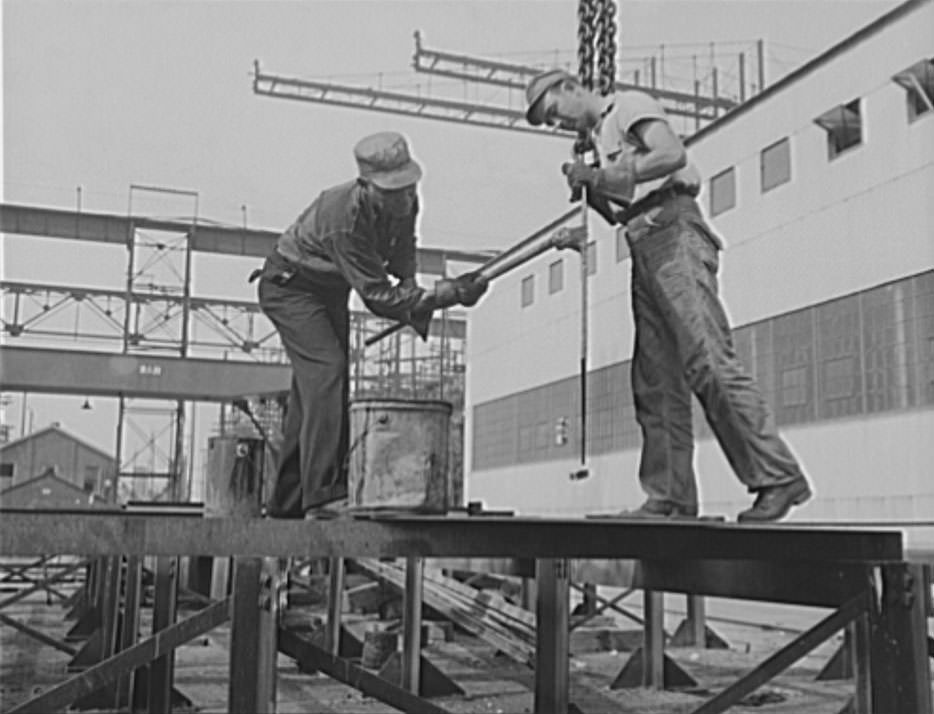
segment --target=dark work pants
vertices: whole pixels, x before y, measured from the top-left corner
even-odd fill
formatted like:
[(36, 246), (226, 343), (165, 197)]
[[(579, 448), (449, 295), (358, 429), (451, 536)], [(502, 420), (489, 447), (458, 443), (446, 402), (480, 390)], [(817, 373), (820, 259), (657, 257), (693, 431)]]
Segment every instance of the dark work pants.
[(635, 346), (632, 364), (632, 385), (637, 419), (644, 435), (638, 478), (648, 497), (690, 507), (698, 505), (697, 487), (693, 468), (692, 393), (698, 397), (707, 420), (735, 474), (750, 491), (788, 483), (804, 475), (794, 457), (778, 433), (774, 420), (754, 380), (749, 376), (735, 354), (728, 320), (718, 294), (719, 240), (709, 230), (692, 198), (680, 195), (630, 223), (626, 229), (632, 257), (632, 307), (635, 324)]
[(296, 277), (280, 286), (271, 278), (274, 273), (267, 264), (258, 288), (260, 307), (276, 327), (293, 369), (293, 376), (283, 428), (283, 441), (279, 458), (276, 483), (267, 505), (270, 515), (300, 517), (307, 509), (347, 496), (347, 477), (344, 465), (348, 439), (348, 350), (349, 322), (348, 303), (349, 289), (345, 287), (315, 288)]

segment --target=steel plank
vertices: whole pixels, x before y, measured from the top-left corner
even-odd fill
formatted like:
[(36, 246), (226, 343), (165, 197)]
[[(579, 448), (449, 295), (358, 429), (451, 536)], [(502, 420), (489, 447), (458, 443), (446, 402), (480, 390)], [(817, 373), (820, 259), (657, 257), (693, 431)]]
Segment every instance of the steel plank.
[(506, 556), (540, 558), (624, 558), (654, 560), (682, 559), (763, 560), (764, 553), (779, 554), (788, 562), (897, 561), (903, 557), (901, 532), (842, 529), (811, 529), (788, 526), (741, 526), (711, 523), (650, 523), (513, 517), (455, 518), (435, 517), (377, 520), (346, 517), (327, 521), (209, 518), (165, 515), (77, 513), (38, 513), (12, 509), (0, 512), (0, 554), (31, 555), (50, 553), (165, 555), (352, 557), (387, 557)]

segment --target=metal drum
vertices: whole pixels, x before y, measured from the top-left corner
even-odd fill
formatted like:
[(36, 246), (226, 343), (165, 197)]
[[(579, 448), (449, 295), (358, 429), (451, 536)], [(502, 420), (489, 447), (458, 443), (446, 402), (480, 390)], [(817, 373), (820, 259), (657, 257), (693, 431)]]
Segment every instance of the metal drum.
[(449, 439), (452, 405), (446, 401), (422, 400), (360, 399), (350, 405), (350, 439), (348, 478), (349, 506), (353, 509), (389, 509), (428, 513), (445, 513), (451, 505), (452, 491), (449, 481)]

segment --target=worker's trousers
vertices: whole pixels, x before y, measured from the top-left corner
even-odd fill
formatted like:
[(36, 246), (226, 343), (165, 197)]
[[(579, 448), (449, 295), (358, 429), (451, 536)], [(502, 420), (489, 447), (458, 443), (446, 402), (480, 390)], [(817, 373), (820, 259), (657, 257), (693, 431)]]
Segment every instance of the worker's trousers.
[(750, 491), (787, 483), (803, 476), (797, 461), (778, 433), (774, 420), (757, 386), (735, 355), (728, 319), (718, 295), (719, 239), (709, 230), (692, 198), (680, 195), (629, 223), (626, 230), (632, 258), (632, 307), (635, 325), (635, 344), (631, 378), (637, 420), (644, 436), (638, 477), (647, 497), (695, 508), (698, 498), (693, 464), (692, 393), (697, 396), (709, 424), (734, 472)]
[(347, 496), (347, 478), (345, 462), (348, 440), (348, 339), (349, 335), (348, 288), (344, 286), (320, 288), (308, 284), (297, 276), (277, 285), (276, 275), (267, 262), (258, 289), (260, 307), (276, 327), (293, 369), (292, 381), (283, 428), (283, 438), (277, 466), (277, 479), (266, 504), (270, 515), (282, 517), (301, 517), (305, 510)]

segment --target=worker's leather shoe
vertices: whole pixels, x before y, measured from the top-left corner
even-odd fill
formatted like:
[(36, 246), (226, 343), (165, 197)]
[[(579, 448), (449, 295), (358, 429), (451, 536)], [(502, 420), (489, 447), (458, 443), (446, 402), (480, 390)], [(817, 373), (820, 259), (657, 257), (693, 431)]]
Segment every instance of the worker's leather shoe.
[(807, 481), (803, 476), (785, 484), (759, 489), (756, 498), (752, 507), (739, 513), (736, 519), (740, 522), (768, 522), (780, 520), (785, 517), (793, 506), (802, 504), (812, 496), (812, 492)]
[(698, 506), (688, 506), (664, 500), (650, 498), (638, 508), (634, 510), (620, 512), (616, 517), (638, 519), (696, 518), (698, 514)]
[(340, 499), (338, 500), (315, 506), (305, 510), (304, 517), (305, 520), (325, 520), (337, 518), (346, 514), (348, 510), (348, 499)]

